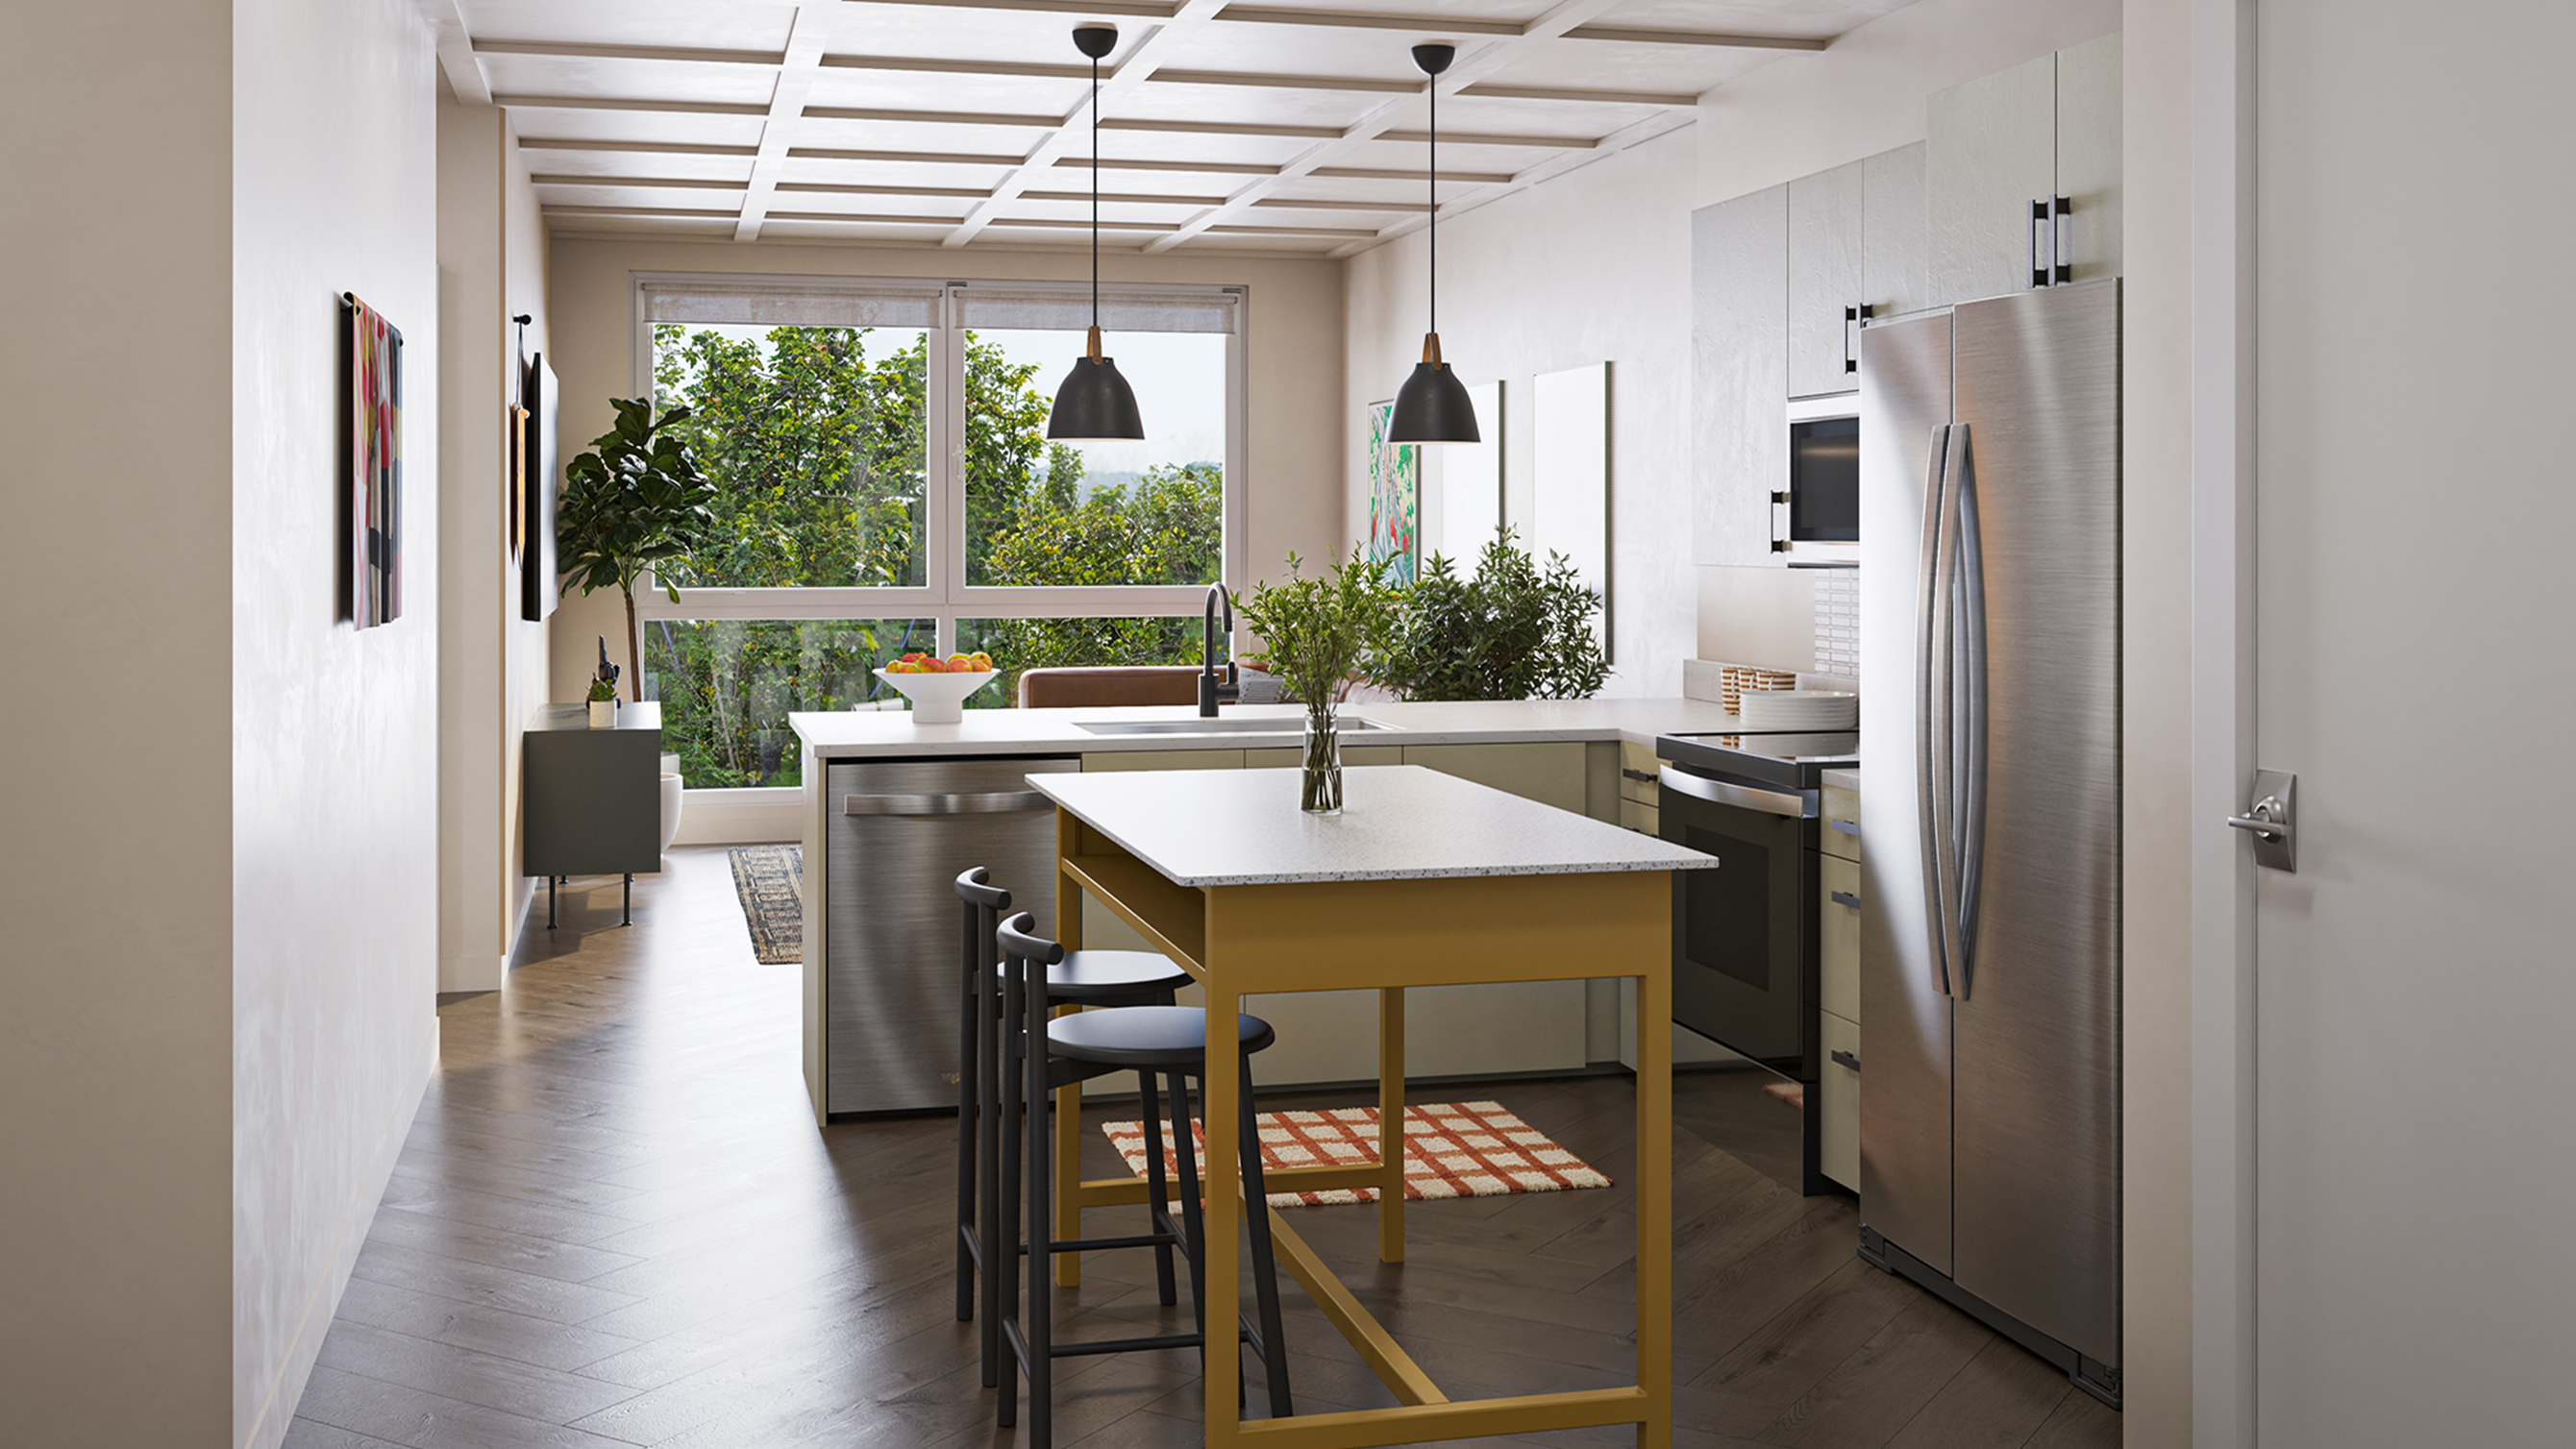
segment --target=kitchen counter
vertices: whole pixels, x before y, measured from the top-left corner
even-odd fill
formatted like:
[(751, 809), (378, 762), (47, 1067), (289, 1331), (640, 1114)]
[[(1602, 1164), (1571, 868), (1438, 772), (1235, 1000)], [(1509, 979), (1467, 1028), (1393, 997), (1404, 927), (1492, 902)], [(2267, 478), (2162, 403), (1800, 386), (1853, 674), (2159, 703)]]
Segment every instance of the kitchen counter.
[[(1286, 726), (1281, 733), (1182, 732), (1135, 735), (1094, 734), (1081, 724), (1108, 721), (1188, 723), (1199, 718), (1191, 705), (984, 710), (969, 709), (956, 725), (915, 725), (907, 711), (798, 712), (788, 720), (813, 756), (823, 760), (1016, 754), (1053, 755), (1296, 745), (1303, 705), (1226, 705), (1217, 722), (1275, 718)], [(1650, 747), (1658, 735), (1727, 732), (1740, 727), (1740, 719), (1713, 702), (1681, 698), (1421, 703), (1368, 703), (1343, 706), (1341, 716), (1387, 727), (1344, 730), (1343, 746), (1626, 741)]]
[(1028, 783), (1175, 885), (1192, 888), (1322, 882), (1577, 874), (1716, 867), (1714, 857), (1417, 766), (1390, 766), (1345, 772), (1345, 809), (1336, 816), (1309, 815), (1298, 808), (1299, 773), (1287, 770), (1032, 775)]

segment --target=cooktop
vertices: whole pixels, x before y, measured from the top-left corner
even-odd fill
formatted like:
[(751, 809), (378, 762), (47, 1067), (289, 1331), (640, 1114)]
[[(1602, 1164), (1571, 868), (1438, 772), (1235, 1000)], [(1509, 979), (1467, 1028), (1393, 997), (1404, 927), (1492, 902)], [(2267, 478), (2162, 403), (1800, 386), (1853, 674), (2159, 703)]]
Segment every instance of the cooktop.
[(1816, 789), (1823, 770), (1856, 767), (1859, 763), (1859, 736), (1856, 731), (1831, 733), (1676, 734), (1657, 737), (1657, 756), (1693, 772), (1792, 789)]

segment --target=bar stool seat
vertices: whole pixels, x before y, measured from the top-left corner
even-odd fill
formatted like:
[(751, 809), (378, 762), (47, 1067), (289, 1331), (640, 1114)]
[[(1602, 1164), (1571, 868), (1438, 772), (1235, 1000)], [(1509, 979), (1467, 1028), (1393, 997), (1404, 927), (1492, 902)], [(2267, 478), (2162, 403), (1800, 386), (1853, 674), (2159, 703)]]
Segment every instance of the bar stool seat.
[[(1056, 1004), (1101, 1005), (1138, 1005), (1169, 1004), (1171, 993), (1191, 982), (1187, 972), (1159, 953), (1117, 950), (1085, 950), (1068, 952), (1063, 961), (1047, 968), (1047, 992)], [(998, 961), (993, 968), (996, 981), (1000, 979), (1003, 967)]]
[[(1147, 1004), (1113, 1011), (1086, 1012), (1053, 1020), (1048, 1026), (1049, 1050), (1052, 1055), (1124, 1069), (1145, 1068), (1166, 1070), (1197, 1066), (1204, 1058), (1207, 1017), (1202, 1008)], [(1276, 1031), (1265, 1020), (1249, 1014), (1237, 1015), (1239, 1050), (1248, 1055), (1265, 1049), (1276, 1041)]]

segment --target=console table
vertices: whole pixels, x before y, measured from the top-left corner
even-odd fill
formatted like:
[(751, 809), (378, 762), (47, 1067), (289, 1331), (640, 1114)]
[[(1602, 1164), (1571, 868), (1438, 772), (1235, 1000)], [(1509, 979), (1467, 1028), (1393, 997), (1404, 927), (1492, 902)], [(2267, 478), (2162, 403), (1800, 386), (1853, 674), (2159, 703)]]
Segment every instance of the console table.
[(620, 874), (623, 878), (620, 924), (631, 924), (631, 877), (660, 870), (660, 790), (661, 720), (658, 702), (621, 703), (614, 728), (592, 729), (585, 704), (543, 706), (529, 722), (523, 750), (523, 868), (526, 874), (544, 876), (548, 882), (549, 930), (556, 924), (555, 884), (570, 874)]

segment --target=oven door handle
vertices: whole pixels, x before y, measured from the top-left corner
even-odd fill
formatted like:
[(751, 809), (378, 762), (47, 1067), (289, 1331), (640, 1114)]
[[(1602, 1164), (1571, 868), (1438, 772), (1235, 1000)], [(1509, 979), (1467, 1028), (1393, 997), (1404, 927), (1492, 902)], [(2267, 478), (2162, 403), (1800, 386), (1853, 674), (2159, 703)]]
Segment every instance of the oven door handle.
[(1818, 791), (1774, 791), (1739, 785), (1694, 774), (1667, 765), (1662, 767), (1660, 781), (1664, 789), (1712, 803), (1753, 810), (1790, 818), (1807, 818), (1818, 814)]

